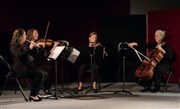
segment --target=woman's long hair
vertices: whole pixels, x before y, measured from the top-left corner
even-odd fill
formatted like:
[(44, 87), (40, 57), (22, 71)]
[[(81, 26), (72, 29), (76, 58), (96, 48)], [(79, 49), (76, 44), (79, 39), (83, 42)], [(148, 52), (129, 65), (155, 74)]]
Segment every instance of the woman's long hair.
[(30, 41), (34, 39), (33, 36), (33, 32), (36, 31), (38, 32), (38, 30), (34, 28), (32, 28), (28, 30), (27, 33), (27, 40), (31, 40)]
[(13, 35), (11, 40), (11, 44), (16, 43), (20, 44), (21, 42), (20, 36), (21, 37), (22, 37), (25, 31), (23, 28), (19, 28), (15, 30), (14, 29)]

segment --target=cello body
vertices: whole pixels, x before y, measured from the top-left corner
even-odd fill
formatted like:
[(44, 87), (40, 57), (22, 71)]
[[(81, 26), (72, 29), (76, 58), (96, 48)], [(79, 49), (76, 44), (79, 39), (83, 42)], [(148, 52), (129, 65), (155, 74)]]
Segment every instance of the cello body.
[(142, 78), (146, 80), (150, 80), (153, 76), (154, 72), (154, 69), (156, 66), (162, 59), (164, 55), (164, 54), (161, 50), (157, 49), (154, 49), (156, 50), (152, 50), (154, 51), (150, 53), (150, 57), (149, 58), (150, 60), (147, 59), (143, 60), (143, 61), (140, 66), (136, 69), (135, 73), (135, 77), (136, 76), (140, 78)]

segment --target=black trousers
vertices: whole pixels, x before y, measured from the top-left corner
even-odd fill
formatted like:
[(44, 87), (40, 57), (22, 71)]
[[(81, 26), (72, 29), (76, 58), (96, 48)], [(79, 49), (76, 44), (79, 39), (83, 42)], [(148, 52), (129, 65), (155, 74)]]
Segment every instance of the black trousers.
[(150, 88), (151, 88), (152, 84), (153, 82), (154, 84), (154, 88), (159, 88), (160, 86), (161, 81), (162, 73), (165, 73), (169, 71), (170, 70), (170, 66), (168, 65), (160, 65), (156, 66), (156, 68), (154, 69), (154, 73), (153, 78), (145, 82), (145, 87)]
[(92, 66), (92, 75), (91, 75), (93, 82), (97, 82), (98, 81), (99, 73), (99, 65), (97, 64), (96, 63), (91, 66), (92, 65), (89, 63), (82, 63), (79, 65), (78, 74), (78, 81), (81, 82), (83, 81), (84, 73), (87, 73), (86, 69), (87, 70), (89, 70), (91, 74), (91, 68)]
[(41, 69), (42, 69), (47, 72), (47, 79), (45, 80), (44, 87), (43, 85), (44, 90), (50, 90), (51, 89), (52, 81), (52, 75), (53, 71), (52, 73), (53, 69), (52, 66), (49, 64), (45, 64), (38, 67)]
[(27, 70), (27, 74), (26, 74), (28, 79), (31, 79), (32, 80), (32, 84), (31, 89), (30, 96), (36, 96), (39, 92), (39, 91), (43, 86), (47, 78), (47, 74), (48, 76), (47, 72), (41, 69), (37, 68), (28, 68)]

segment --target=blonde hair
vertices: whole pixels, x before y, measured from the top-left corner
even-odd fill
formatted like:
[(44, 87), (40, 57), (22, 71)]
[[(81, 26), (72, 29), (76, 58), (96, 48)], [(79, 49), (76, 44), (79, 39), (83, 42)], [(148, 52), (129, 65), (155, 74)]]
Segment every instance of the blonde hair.
[(11, 43), (20, 43), (21, 41), (21, 39), (20, 39), (23, 35), (25, 31), (23, 28), (19, 28), (15, 30), (14, 29), (13, 35), (11, 41)]
[(165, 39), (165, 35), (166, 31), (160, 30), (156, 30), (155, 35), (158, 34), (160, 36), (161, 36), (162, 39)]
[(30, 29), (27, 31), (27, 40), (31, 40), (29, 41), (33, 40), (33, 32), (36, 31), (38, 32), (38, 30), (34, 28)]

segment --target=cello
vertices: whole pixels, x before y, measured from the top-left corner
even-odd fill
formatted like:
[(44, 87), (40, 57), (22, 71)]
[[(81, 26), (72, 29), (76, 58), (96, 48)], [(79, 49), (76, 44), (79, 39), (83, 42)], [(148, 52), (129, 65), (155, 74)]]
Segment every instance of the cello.
[[(150, 80), (153, 76), (154, 72), (154, 69), (156, 66), (162, 59), (165, 53), (162, 51), (156, 48), (152, 50), (149, 55), (148, 58), (144, 59), (139, 67), (136, 69), (135, 74), (136, 77), (143, 78), (146, 80)], [(161, 44), (161, 46), (165, 44), (165, 42), (159, 43)]]

